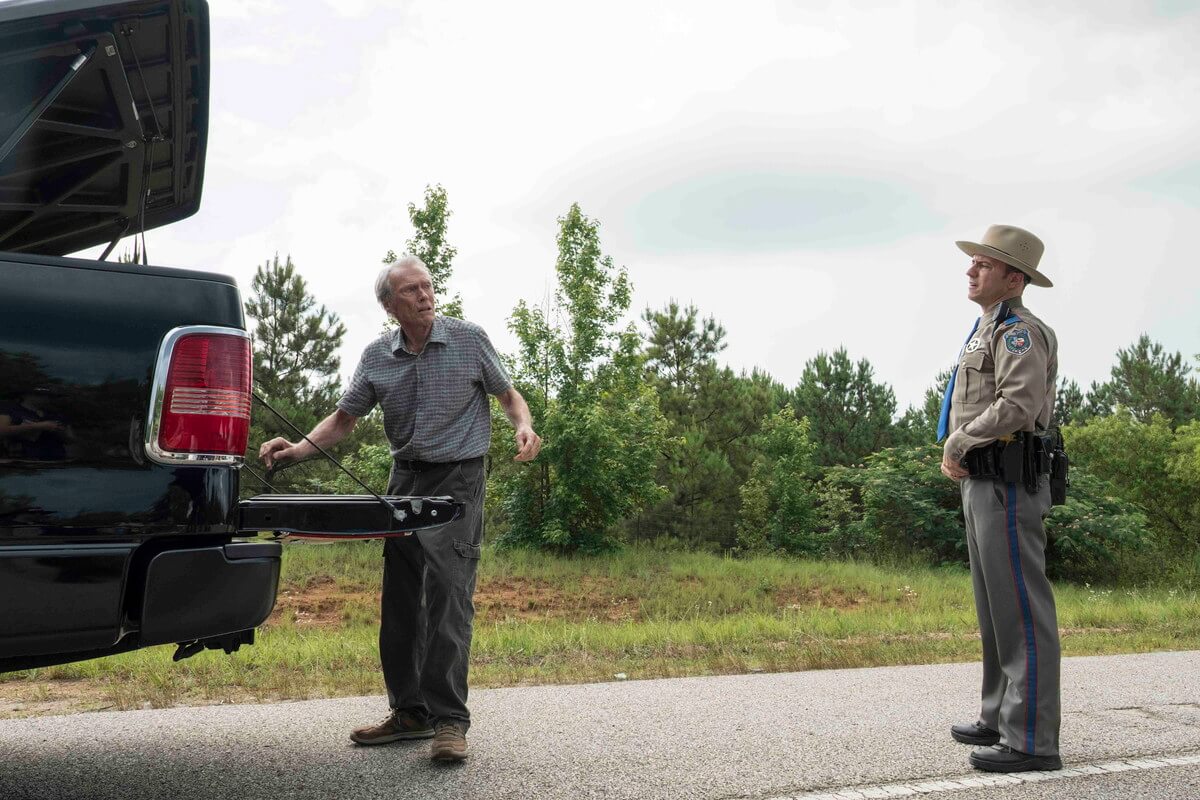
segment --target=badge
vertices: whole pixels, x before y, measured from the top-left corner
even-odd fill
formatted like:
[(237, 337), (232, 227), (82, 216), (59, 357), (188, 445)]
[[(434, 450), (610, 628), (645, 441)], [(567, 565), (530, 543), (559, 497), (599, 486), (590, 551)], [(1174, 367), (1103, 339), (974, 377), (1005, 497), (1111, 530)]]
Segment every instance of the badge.
[(974, 352), (980, 348), (981, 344), (980, 339), (976, 338), (972, 338), (967, 344), (965, 348), (965, 353), (970, 353)]
[(1032, 342), (1027, 328), (1017, 328), (1005, 334), (1005, 345), (1007, 350), (1016, 355), (1021, 355), (1027, 352), (1031, 348)]

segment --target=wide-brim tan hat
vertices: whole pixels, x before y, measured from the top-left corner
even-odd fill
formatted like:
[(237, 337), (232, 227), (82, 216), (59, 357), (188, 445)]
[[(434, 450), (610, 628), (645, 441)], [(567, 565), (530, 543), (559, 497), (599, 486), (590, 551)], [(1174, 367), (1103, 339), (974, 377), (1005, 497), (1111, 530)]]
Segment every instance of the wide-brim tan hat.
[(964, 252), (971, 256), (980, 255), (989, 256), (1014, 267), (1029, 275), (1033, 284), (1042, 287), (1053, 287), (1052, 281), (1037, 269), (1044, 250), (1044, 244), (1038, 237), (1028, 231), (1014, 226), (1000, 225), (992, 225), (987, 230), (981, 242), (957, 241), (956, 245)]

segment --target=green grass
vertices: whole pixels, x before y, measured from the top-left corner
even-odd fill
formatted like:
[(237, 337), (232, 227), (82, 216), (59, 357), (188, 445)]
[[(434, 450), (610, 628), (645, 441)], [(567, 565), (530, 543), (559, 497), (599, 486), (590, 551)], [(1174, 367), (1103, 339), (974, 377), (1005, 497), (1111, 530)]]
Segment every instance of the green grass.
[[(636, 678), (964, 661), (980, 657), (969, 576), (960, 569), (801, 561), (770, 557), (739, 560), (705, 554), (633, 548), (611, 556), (569, 559), (528, 552), (485, 552), (481, 566), (471, 673), (473, 687), (612, 680), (617, 673)], [(119, 708), (382, 693), (377, 657), (378, 595), (382, 567), (379, 542), (287, 546), (278, 607), (254, 644), (229, 657), (211, 650), (178, 664), (171, 662), (172, 648), (160, 647), (98, 660), (0, 676), (0, 716), (86, 708)], [(1075, 655), (1200, 648), (1200, 599), (1195, 591), (1166, 588), (1110, 589), (1061, 585), (1056, 588), (1064, 654)]]

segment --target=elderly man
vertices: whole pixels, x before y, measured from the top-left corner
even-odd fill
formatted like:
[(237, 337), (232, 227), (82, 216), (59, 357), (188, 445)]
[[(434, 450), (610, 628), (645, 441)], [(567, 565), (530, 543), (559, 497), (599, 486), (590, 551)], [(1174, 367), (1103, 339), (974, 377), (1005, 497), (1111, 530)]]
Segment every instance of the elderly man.
[(941, 471), (960, 484), (975, 601), (982, 639), (983, 661), (982, 704), (978, 721), (950, 728), (955, 740), (982, 747), (971, 753), (970, 763), (978, 769), (1000, 772), (1060, 769), (1060, 646), (1053, 593), (1045, 571), (1045, 534), (1042, 522), (1052, 503), (1039, 438), (1032, 434), (1049, 426), (1053, 410), (1057, 373), (1057, 341), (1054, 331), (1025, 307), (1021, 298), (1027, 283), (1047, 288), (1053, 284), (1037, 269), (1044, 249), (1041, 239), (1018, 227), (991, 226), (980, 243), (960, 241), (956, 245), (970, 256), (967, 296), (983, 309), (964, 345), (943, 402), (937, 439), (946, 438)]
[[(378, 302), (400, 326), (369, 344), (337, 409), (315, 427), (308, 438), (325, 449), (337, 443), (378, 403), (383, 409), (385, 430), (394, 460), (388, 494), (419, 496), (449, 495), (466, 503), (464, 517), (443, 527), (385, 541), (380, 654), (391, 713), (379, 723), (356, 728), (350, 738), (361, 746), (431, 737), (434, 760), (461, 760), (467, 757), (466, 733), (469, 727), (467, 674), (474, 612), (473, 599), (483, 526), (485, 466), (491, 427), (488, 394), (496, 395), (515, 431), (518, 462), (536, 457), (542, 444), (532, 425), (529, 407), (510, 381), (484, 330), (469, 322), (437, 315), (431, 276), (421, 260), (407, 255), (380, 272), (375, 289)], [(305, 441), (295, 444), (278, 437), (261, 445), (260, 455), (268, 465), (305, 458), (317, 451)]]

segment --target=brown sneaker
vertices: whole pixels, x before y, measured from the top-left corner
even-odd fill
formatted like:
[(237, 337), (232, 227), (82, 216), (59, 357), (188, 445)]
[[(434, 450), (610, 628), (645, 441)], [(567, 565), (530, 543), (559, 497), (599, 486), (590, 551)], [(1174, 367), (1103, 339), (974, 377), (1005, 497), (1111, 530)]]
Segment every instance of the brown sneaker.
[(434, 761), (458, 761), (465, 760), (468, 755), (468, 750), (464, 730), (453, 722), (438, 722), (431, 749), (431, 756)]
[(361, 745), (375, 745), (388, 743), (400, 740), (427, 739), (434, 736), (434, 731), (429, 724), (407, 711), (393, 711), (389, 716), (377, 723), (360, 727), (353, 730), (350, 735), (351, 740)]

